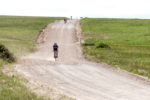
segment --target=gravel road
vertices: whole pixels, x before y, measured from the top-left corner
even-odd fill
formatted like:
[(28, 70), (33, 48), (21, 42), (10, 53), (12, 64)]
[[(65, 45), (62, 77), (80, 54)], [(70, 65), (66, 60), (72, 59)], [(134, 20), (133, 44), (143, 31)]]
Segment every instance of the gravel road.
[[(16, 69), (19, 73), (33, 81), (37, 81), (50, 87), (65, 94), (78, 100), (150, 100), (150, 82), (148, 79), (117, 69), (102, 63), (103, 64), (99, 63), (89, 62), (84, 59), (82, 55), (82, 50), (80, 46), (80, 28), (78, 20), (72, 20), (66, 24), (62, 21), (58, 21), (54, 23), (47, 26), (39, 36), (37, 40), (39, 44), (36, 52), (22, 58), (18, 64), (16, 65)], [(53, 52), (52, 45), (56, 42), (59, 46), (59, 57), (55, 62), (53, 56)]]

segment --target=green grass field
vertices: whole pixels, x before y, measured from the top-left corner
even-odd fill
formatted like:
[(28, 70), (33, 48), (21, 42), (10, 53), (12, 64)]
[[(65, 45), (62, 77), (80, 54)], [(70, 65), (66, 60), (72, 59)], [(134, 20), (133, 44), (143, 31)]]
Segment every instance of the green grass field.
[[(0, 16), (0, 43), (4, 45), (8, 48), (10, 52), (14, 54), (14, 55), (17, 59), (22, 56), (34, 51), (36, 46), (36, 44), (35, 40), (40, 30), (46, 26), (46, 25), (55, 21), (55, 20), (59, 20), (63, 18), (57, 18), (31, 17), (24, 17), (6, 16)], [(34, 93), (30, 92), (27, 88), (20, 83), (20, 78), (19, 80), (16, 76), (10, 77), (7, 76), (2, 73), (2, 66), (6, 64), (8, 64), (8, 62), (1, 59), (0, 60), (0, 100), (45, 100), (42, 98), (37, 97)]]
[(116, 67), (138, 74), (145, 76), (150, 78), (150, 20), (146, 19), (104, 19), (96, 18), (94, 19), (86, 18), (81, 20), (81, 23), (83, 35), (85, 42), (83, 45), (83, 53), (85, 54), (86, 58), (90, 60), (94, 60), (98, 62), (104, 62), (113, 66)]
[(4, 44), (16, 57), (19, 57), (30, 52), (34, 51), (35, 44), (35, 40), (40, 30), (46, 26), (47, 24), (59, 19), (62, 19), (60, 18), (53, 18), (31, 17), (9, 17), (3, 16), (5, 17), (0, 17), (0, 43)]

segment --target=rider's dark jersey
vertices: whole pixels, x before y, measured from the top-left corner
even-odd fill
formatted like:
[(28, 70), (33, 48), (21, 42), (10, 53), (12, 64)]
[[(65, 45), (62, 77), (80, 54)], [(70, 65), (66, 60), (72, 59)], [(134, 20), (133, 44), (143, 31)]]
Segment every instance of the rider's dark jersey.
[(53, 45), (53, 49), (54, 51), (58, 51), (58, 45)]

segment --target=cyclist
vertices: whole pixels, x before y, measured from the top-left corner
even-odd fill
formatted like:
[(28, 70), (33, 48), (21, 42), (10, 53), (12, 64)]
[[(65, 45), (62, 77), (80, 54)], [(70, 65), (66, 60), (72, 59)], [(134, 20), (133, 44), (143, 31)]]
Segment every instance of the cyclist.
[(53, 47), (54, 57), (55, 59), (58, 58), (58, 47), (57, 43), (54, 43)]
[(64, 23), (66, 24), (67, 23), (67, 19), (64, 19)]

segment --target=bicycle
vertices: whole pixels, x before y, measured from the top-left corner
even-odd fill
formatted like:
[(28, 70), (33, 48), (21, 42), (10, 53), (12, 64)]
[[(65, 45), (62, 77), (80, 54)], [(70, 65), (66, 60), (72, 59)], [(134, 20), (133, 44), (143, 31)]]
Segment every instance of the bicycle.
[(58, 51), (54, 51), (54, 56), (55, 62), (58, 57)]

